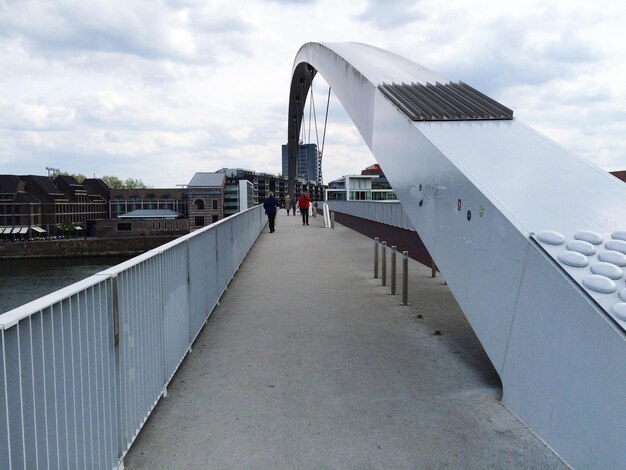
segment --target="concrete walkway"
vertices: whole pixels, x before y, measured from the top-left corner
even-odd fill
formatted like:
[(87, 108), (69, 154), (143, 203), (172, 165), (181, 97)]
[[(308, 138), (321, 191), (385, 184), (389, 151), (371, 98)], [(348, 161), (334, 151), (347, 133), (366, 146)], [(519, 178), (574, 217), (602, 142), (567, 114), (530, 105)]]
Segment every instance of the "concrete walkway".
[(392, 296), (372, 278), (372, 240), (339, 225), (334, 231), (323, 229), (321, 217), (311, 220), (311, 225), (303, 228), (299, 217), (288, 216), (281, 210), (275, 234), (262, 233), (169, 388), (169, 396), (161, 400), (124, 461), (127, 469), (204, 469), (209, 468), (276, 469), (453, 468), (474, 469), (497, 468), (567, 468), (564, 463), (499, 403), (501, 390), (499, 380), (442, 279), (430, 279), (430, 270), (410, 260), (410, 307), (401, 307), (399, 296)]

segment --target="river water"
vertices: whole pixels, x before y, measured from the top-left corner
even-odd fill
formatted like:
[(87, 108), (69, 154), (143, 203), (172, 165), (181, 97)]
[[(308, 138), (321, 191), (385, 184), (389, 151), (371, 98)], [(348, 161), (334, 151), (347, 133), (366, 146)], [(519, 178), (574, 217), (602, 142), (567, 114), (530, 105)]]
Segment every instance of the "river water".
[(0, 260), (0, 314), (83, 279), (103, 270), (127, 260), (129, 257), (94, 257), (90, 258), (70, 258), (36, 259)]

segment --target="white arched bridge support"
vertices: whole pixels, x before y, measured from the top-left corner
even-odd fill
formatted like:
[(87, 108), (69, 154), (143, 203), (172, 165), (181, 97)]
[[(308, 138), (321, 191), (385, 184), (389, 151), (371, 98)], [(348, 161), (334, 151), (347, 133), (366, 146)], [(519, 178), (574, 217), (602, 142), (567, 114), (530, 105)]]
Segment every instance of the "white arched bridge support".
[[(333, 89), (388, 178), (403, 207), (446, 280), (503, 382), (503, 403), (572, 466), (582, 468), (626, 468), (626, 310), (626, 284), (621, 270), (626, 261), (626, 186), (611, 175), (573, 155), (505, 113), (487, 116), (451, 115), (445, 104), (458, 86), (403, 58), (370, 46), (353, 43), (330, 44), (308, 43), (299, 50), (294, 63), (289, 116), (289, 142), (298, 137), (305, 95), (315, 74), (319, 72)], [(493, 109), (490, 99), (467, 88), (478, 104)], [(437, 86), (444, 102), (436, 102)], [(295, 168), (290, 157), (290, 177)], [(440, 110), (429, 115), (423, 109)]]

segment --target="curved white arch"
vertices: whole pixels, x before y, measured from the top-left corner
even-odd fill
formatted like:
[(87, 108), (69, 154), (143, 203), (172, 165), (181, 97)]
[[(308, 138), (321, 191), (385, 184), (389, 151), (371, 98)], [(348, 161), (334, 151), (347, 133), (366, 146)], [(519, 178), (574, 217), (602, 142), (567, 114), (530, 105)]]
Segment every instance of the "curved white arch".
[[(605, 294), (587, 287), (588, 268), (575, 268), (559, 260), (566, 244), (552, 245), (536, 234), (548, 229), (561, 233), (567, 241), (584, 228), (599, 233), (605, 238), (596, 251), (604, 250), (611, 234), (626, 229), (626, 186), (612, 176), (577, 157), (516, 120), (470, 121), (413, 121), (378, 88), (382, 83), (450, 83), (445, 79), (402, 57), (364, 44), (306, 43), (299, 51), (294, 62), (289, 107), (289, 177), (293, 180), (293, 161), (306, 93), (315, 74), (320, 72), (336, 94), (391, 183), (406, 212), (442, 273), (500, 376), (503, 384), (503, 402), (569, 463), (581, 467), (626, 468), (623, 427), (626, 422), (626, 323), (615, 313), (625, 278), (619, 280), (615, 291)], [(590, 264), (597, 262), (595, 255), (587, 258)]]

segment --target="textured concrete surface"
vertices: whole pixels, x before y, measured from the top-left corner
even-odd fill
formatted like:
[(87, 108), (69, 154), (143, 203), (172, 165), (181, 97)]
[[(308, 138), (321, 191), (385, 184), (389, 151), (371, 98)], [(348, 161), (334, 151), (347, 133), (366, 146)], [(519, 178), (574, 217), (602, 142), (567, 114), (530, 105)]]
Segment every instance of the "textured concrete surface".
[(275, 234), (264, 230), (169, 387), (169, 395), (160, 402), (125, 459), (127, 469), (184, 468), (188, 469), (223, 468), (286, 469), (351, 468), (461, 468), (466, 469), (505, 468), (567, 469), (566, 465), (500, 403), (500, 382), (467, 323), (441, 278), (431, 279), (429, 269), (410, 259), (410, 307), (400, 306), (400, 296), (393, 296), (373, 278), (373, 241), (339, 224), (335, 231), (322, 228), (322, 218), (311, 219), (311, 225), (303, 228), (299, 218), (279, 213)]

